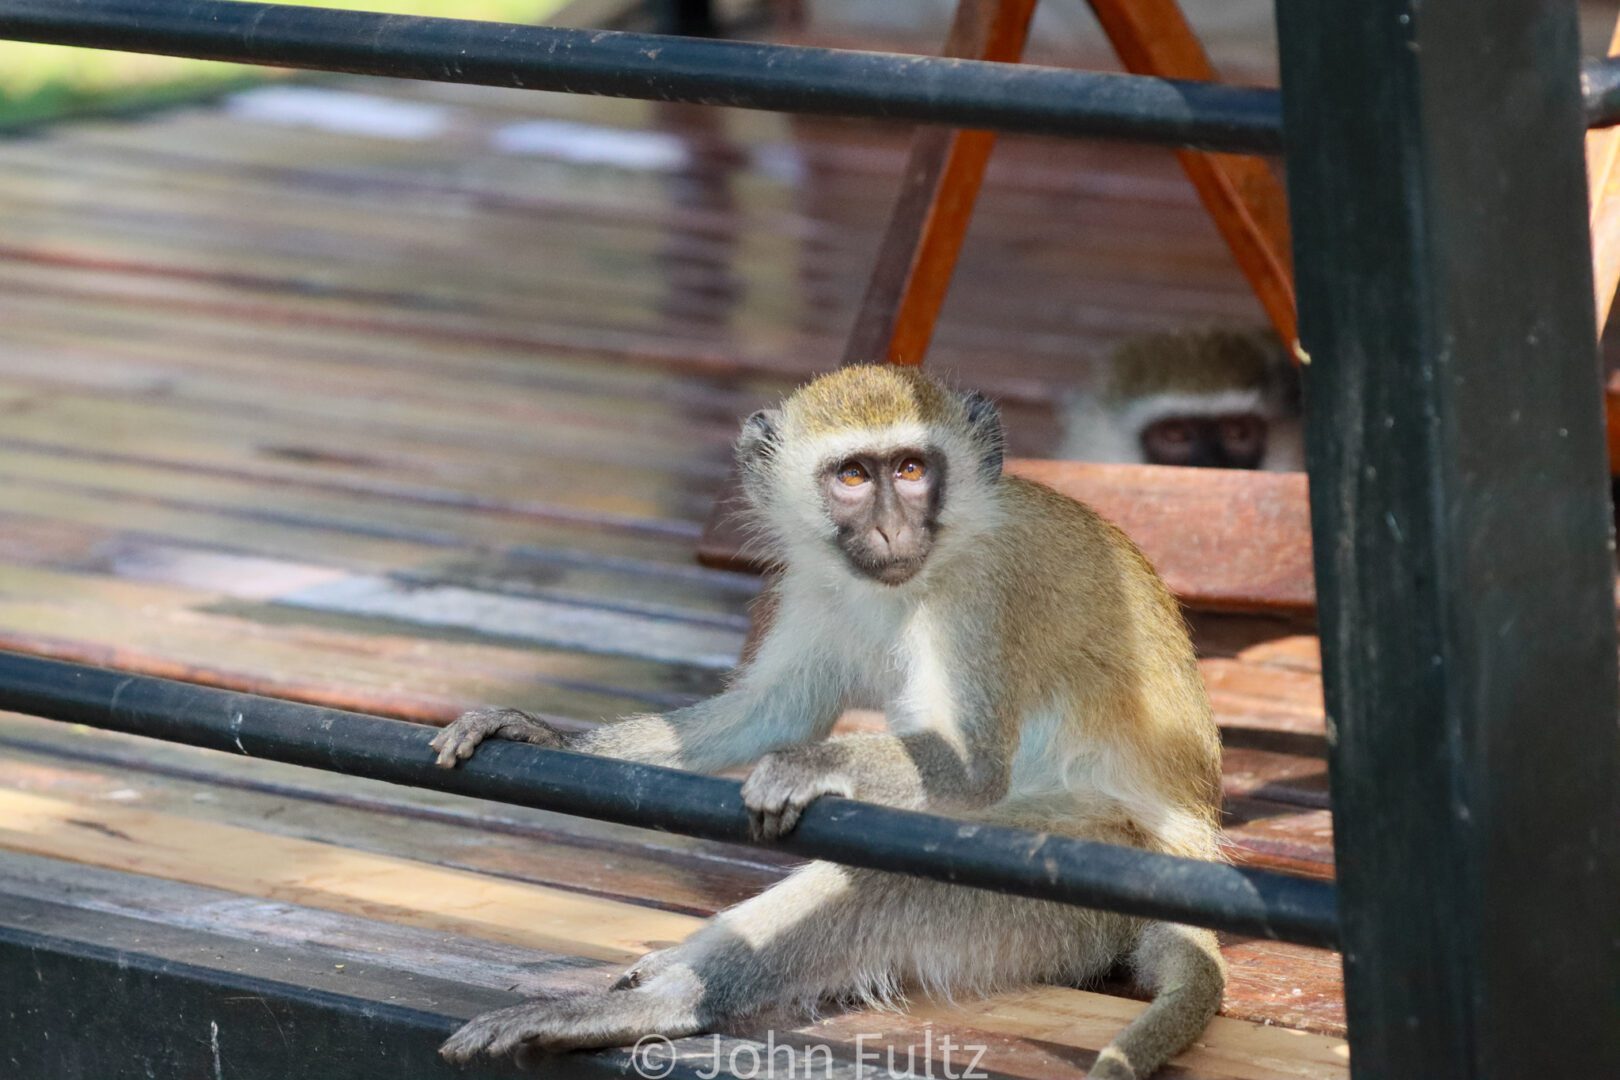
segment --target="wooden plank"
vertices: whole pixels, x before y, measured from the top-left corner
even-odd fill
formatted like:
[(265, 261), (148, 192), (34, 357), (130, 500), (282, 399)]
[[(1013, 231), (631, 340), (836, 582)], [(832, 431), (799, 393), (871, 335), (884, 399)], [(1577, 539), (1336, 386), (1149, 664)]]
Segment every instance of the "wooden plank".
[(19, 724), (0, 714), (8, 753), (0, 762), (0, 788), (85, 804), (110, 802), (189, 820), (250, 823), (259, 832), (553, 888), (570, 893), (702, 917), (755, 895), (784, 876), (791, 860), (755, 859), (737, 848), (667, 840), (663, 834), (620, 826), (592, 828), (560, 815), (523, 814), (500, 804), (463, 805), (402, 797), (380, 785), (298, 769), (242, 770), (210, 756), (165, 760), (160, 768), (141, 768), (138, 756), (122, 767), (53, 754), (46, 738), (19, 743), (10, 737)]
[[(676, 940), (698, 924), (696, 919), (417, 863), (115, 805), (85, 805), (0, 789), (0, 848), (293, 903), (420, 928), (514, 944), (616, 964), (640, 951)], [(1007, 998), (1005, 1020), (997, 997), (978, 1007), (920, 1004), (912, 1023), (931, 1020), (993, 1033), (1007, 1022), (1007, 1035), (1094, 1052), (1142, 1007), (1137, 1003), (1077, 990), (1044, 987)], [(1222, 1017), (1177, 1064), (1193, 1073), (1231, 1079), (1338, 1076), (1344, 1059), (1341, 1041)], [(841, 1023), (858, 1031), (874, 1017), (843, 1017)], [(879, 1030), (898, 1026), (892, 1017), (883, 1017)]]
[(207, 592), (0, 564), (0, 647), (54, 657), (430, 723), (445, 723), (467, 708), (483, 704), (513, 705), (565, 719), (570, 725), (633, 712), (677, 707), (721, 688), (724, 679), (700, 669), (491, 641), (430, 641), (398, 628), (297, 612), (277, 619), (268, 607), (217, 610), (217, 597)]
[(1305, 477), (1295, 474), (1016, 460), (1009, 462), (1009, 473), (1039, 481), (1088, 504), (1119, 526), (1138, 544), (1175, 594), (1191, 607), (1214, 610), (1308, 612), (1315, 602)]
[[(120, 527), (249, 550), (262, 543), (266, 552), (306, 552), (317, 560), (324, 542), (335, 564), (411, 570), (446, 558), (532, 560), (611, 571), (648, 580), (650, 594), (671, 599), (709, 594), (733, 598), (724, 610), (735, 612), (758, 588), (750, 579), (691, 567), (689, 547), (666, 536), (601, 530), (585, 522), (538, 522), (378, 496), (363, 497), (313, 486), (269, 484), (252, 475), (192, 471), (186, 461), (145, 461), (79, 452), (71, 445), (5, 443), (0, 436), (0, 474), (8, 495), (6, 504), (18, 512), (116, 530)], [(661, 579), (672, 583), (668, 592), (649, 583)]]
[[(251, 759), (227, 758), (185, 747), (0, 714), (0, 738), (12, 760), (0, 762), (0, 786), (80, 802), (111, 802), (183, 817), (251, 823), (254, 829), (675, 910), (704, 915), (754, 894), (780, 878), (794, 862), (759, 852), (500, 804), (483, 803)], [(1227, 1016), (1333, 1034), (1343, 1033), (1342, 998), (1335, 965), (1319, 950), (1234, 937), (1222, 943), (1232, 971), (1223, 1009)], [(1111, 982), (1107, 992), (1140, 996), (1129, 984)], [(1258, 850), (1250, 845), (1234, 853), (1244, 858)]]
[(1289, 177), (1311, 426), (1307, 431), (1326, 695), (1350, 1029), (1356, 1075), (1384, 1080), (1620, 1075), (1620, 904), (1620, 744), (1611, 487), (1604, 456), (1585, 187), (1576, 3), (1363, 0), (1357, 4), (1285, 3), (1277, 6)]
[[(972, 215), (982, 177), (997, 139), (993, 132), (924, 127), (915, 135), (898, 198), (847, 342), (843, 363), (922, 364)], [(959, 0), (943, 56), (1015, 63), (1022, 55), (1036, 0)]]
[[(1179, 160), (1281, 340), (1289, 344), (1298, 340), (1285, 189), (1264, 159), (1248, 156), (1176, 151)], [(1196, 81), (1217, 81), (1218, 77), (1200, 41), (1188, 23), (1177, 0), (1090, 0), (1090, 5), (1128, 72)]]
[[(1115, 336), (1155, 325), (1181, 311), (1186, 318), (1247, 318), (1243, 295), (1234, 292), (1219, 278), (1220, 263), (1229, 256), (1191, 238), (1204, 236), (1203, 217), (1158, 193), (1155, 185), (1120, 181), (1118, 192), (1101, 201), (1093, 199), (1063, 209), (1014, 206), (1015, 214), (996, 213), (986, 222), (1013, 250), (1041, 252), (1039, 259), (998, 256), (982, 278), (965, 290), (958, 288), (963, 318), (951, 320), (947, 344), (953, 357), (961, 356), (959, 338), (973, 337), (974, 367), (1011, 384), (1027, 385), (1033, 372), (1044, 371), (1043, 378), (1059, 380), (1076, 353), (1100, 349)], [(355, 222), (368, 220), (364, 204), (351, 197), (347, 216), (321, 213), (321, 222), (333, 217), (332, 228), (350, 238), (370, 277), (378, 267), (394, 279), (387, 289), (405, 288), (418, 299), (412, 305), (442, 310), (442, 318), (461, 323), (476, 321), (488, 330), (486, 321), (469, 319), (468, 303), (480, 311), (488, 307), (491, 295), (501, 296), (500, 324), (517, 332), (522, 311), (547, 310), (548, 298), (556, 294), (584, 317), (603, 305), (619, 277), (597, 274), (592, 277), (595, 300), (586, 294), (566, 295), (580, 275), (571, 273), (541, 286), (531, 280), (543, 271), (530, 259), (502, 266), (489, 259), (458, 252), (456, 258), (481, 269), (468, 276), (470, 283), (489, 286), (482, 293), (443, 282), (424, 281), (417, 262), (395, 258), (399, 243), (379, 227), (357, 234)], [(120, 221), (141, 227), (147, 243), (174, 245), (164, 238), (182, 229), (192, 249), (203, 248), (202, 260), (208, 264), (233, 263), (228, 272), (248, 275), (238, 279), (245, 288), (264, 276), (233, 252), (268, 250), (270, 258), (293, 237), (310, 235), (296, 226), (296, 205), (284, 192), (278, 199), (266, 193), (264, 200), (293, 223), (282, 229), (256, 233), (229, 210), (236, 204), (228, 194), (215, 190), (207, 200), (206, 219), (199, 218), (171, 188), (165, 194), (168, 208), (157, 218), (159, 204), (104, 220), (96, 205), (56, 205), (60, 222), (46, 221), (41, 237), (60, 252), (61, 243), (50, 238), (91, 228), (104, 235)], [(208, 167), (195, 142), (226, 144), (219, 153), (263, 153), (268, 159), (279, 146), (284, 156), (305, 157), (308, 153), (298, 147), (316, 137), (308, 132), (254, 131), (252, 136), (268, 146), (252, 148), (246, 137), (218, 124), (205, 129), (191, 121), (181, 130), (194, 148), (190, 156), (173, 156), (170, 169), (202, 170)], [(438, 203), (419, 197), (406, 198), (394, 189), (388, 201), (408, 217), (419, 205), (442, 206), (433, 223), (423, 223), (434, 251), (447, 254), (457, 235), (466, 236), (461, 217), (469, 199), (483, 200), (484, 192), (444, 190)], [(331, 313), (337, 305), (323, 298), (334, 277), (349, 281), (352, 271), (334, 258), (331, 252), (304, 246), (307, 270), (271, 286), (290, 292), (303, 288), (296, 305)], [(537, 235), (527, 242), (548, 251), (560, 245), (566, 252), (584, 242), (594, 264), (623, 262), (626, 245), (634, 246), (632, 234), (590, 239)], [(360, 174), (357, 178), (335, 166), (319, 174), (327, 190), (342, 185), (358, 188), (356, 195), (389, 192), (388, 183), (415, 175), (402, 169), (349, 170)], [(817, 290), (823, 282), (842, 290), (860, 256), (848, 256), (818, 275)], [(327, 135), (316, 155), (340, 161), (355, 159), (354, 141)], [(1173, 268), (1190, 262), (1197, 264), (1190, 279), (1176, 272), (1175, 288), (1145, 309), (1154, 282), (1166, 280)], [(490, 227), (529, 238), (528, 223), (511, 212), (491, 215)], [(1003, 327), (1029, 327), (1020, 348), (1023, 357), (1008, 357), (1006, 332), (991, 332), (998, 322)], [(1032, 302), (1048, 288), (1061, 288), (1076, 301), (1059, 309)], [(1094, 257), (1080, 263), (1057, 258), (1057, 251), (1083, 242)], [(672, 338), (664, 331), (661, 344), (645, 334), (633, 347), (627, 338), (618, 338), (627, 348), (664, 350)], [(571, 336), (576, 345), (600, 349), (614, 342), (616, 332), (608, 328), (591, 343), (581, 335)], [(42, 211), (32, 202), (17, 207), (15, 232)], [(1098, 328), (1095, 343), (1076, 339), (1075, 321)], [(796, 236), (799, 227), (794, 221), (745, 227), (770, 229)], [(815, 355), (796, 347), (791, 367), (803, 372)], [(218, 245), (207, 239), (223, 232), (235, 235), (251, 232), (234, 245)], [(547, 332), (564, 330), (557, 323), (566, 318), (561, 308), (546, 315)], [(843, 236), (855, 238), (874, 227), (869, 222), (847, 227)], [(628, 317), (637, 310), (648, 311), (645, 299), (639, 306), (619, 301), (615, 306)], [(479, 342), (478, 334), (469, 326), (457, 339), (464, 346)], [(116, 193), (131, 185), (127, 177), (108, 177)], [(268, 192), (272, 185), (259, 177), (247, 189)], [(286, 326), (310, 325), (307, 318), (283, 320)], [(231, 310), (239, 319), (247, 313), (240, 304)], [(533, 340), (534, 322), (521, 329)], [(1139, 199), (1127, 193), (1144, 190), (1150, 195)], [(1067, 148), (1055, 148), (1066, 159), (1073, 151)], [(860, 244), (859, 239), (842, 239), (839, 244)], [(94, 245), (74, 245), (91, 248), (83, 255), (94, 255)], [(847, 199), (839, 197), (832, 204), (842, 207)], [(142, 137), (150, 140), (155, 133), (143, 130)], [(418, 223), (411, 217), (408, 222), (414, 232)], [(826, 322), (820, 314), (810, 325)], [(145, 263), (180, 261), (145, 259)], [(1005, 196), (998, 194), (994, 201), (999, 206)], [(710, 352), (710, 344), (693, 347)], [(743, 253), (759, 249), (747, 244)], [(818, 240), (811, 250), (822, 248)]]
[[(197, 1036), (196, 1017), (214, 1018), (223, 1060), (231, 1075), (274, 1078), (310, 1071), (339, 1080), (378, 1075), (377, 1052), (391, 1077), (445, 1076), (432, 1046), (470, 1013), (515, 1000), (515, 992), (554, 993), (601, 987), (613, 974), (570, 957), (420, 933), (285, 904), (241, 901), (219, 891), (152, 881), (140, 889), (126, 875), (0, 853), (0, 948), (7, 948), (5, 970), (30, 981), (22, 992), (48, 1028), (93, 986), (97, 1010), (86, 1011), (74, 1030), (91, 1031), (143, 1003), (161, 1020), (142, 1025), (142, 1041), (97, 1039), (120, 1052), (102, 1072), (114, 1074), (132, 1058), (148, 1065), (158, 1040), (161, 1057), (176, 1059), (172, 1075), (188, 1075), (207, 1065), (214, 1038)], [(1001, 1080), (1078, 1077), (1095, 1053), (1091, 1028), (1128, 1020), (1139, 1007), (1088, 994), (1080, 1001), (1045, 1002), (1032, 994), (1012, 1002), (1016, 1024), (1031, 1033), (999, 1031), (996, 1018), (969, 1027), (946, 1009), (920, 1020), (903, 1013), (843, 1015), (796, 1030), (753, 1031), (750, 1036), (793, 1046), (826, 1045), (834, 1061), (827, 1080), (891, 1076), (881, 1066), (888, 1052), (914, 1064), (908, 1075), (942, 1075), (940, 1047), (948, 1036), (956, 1046), (955, 1070), (963, 1068), (962, 1046), (982, 1047), (981, 1074)], [(1211, 1037), (1171, 1069), (1185, 1080), (1327, 1080), (1343, 1075), (1343, 1041), (1221, 1019), (1210, 1028)], [(551, 1074), (566, 1078), (628, 1073), (623, 1054), (561, 1056), (546, 1063)], [(716, 1044), (708, 1037), (678, 1043), (693, 1071), (675, 1073), (675, 1080), (695, 1080)], [(175, 1000), (184, 981), (199, 978), (209, 986), (200, 1000)], [(323, 1046), (325, 1038), (342, 1042), (303, 1068), (290, 1059)], [(292, 1002), (322, 1004), (329, 1015), (317, 1018), (288, 1008)], [(750, 1037), (720, 1037), (721, 1066), (728, 1051)], [(1053, 1024), (1064, 1008), (1085, 1019), (1074, 1025)], [(85, 969), (89, 957), (103, 958), (103, 971)], [(20, 936), (32, 947), (19, 958), (14, 947)], [(350, 1000), (345, 1019), (329, 1016)], [(367, 1022), (372, 1031), (355, 1031), (355, 1018)], [(763, 1077), (803, 1075), (761, 1071)], [(153, 1072), (170, 1076), (167, 1063)]]
[(524, 945), (610, 963), (627, 963), (647, 950), (678, 942), (701, 923), (691, 916), (367, 852), (215, 823), (117, 806), (103, 808), (10, 790), (0, 790), (0, 847), (370, 917), (436, 931)]
[[(1294, 474), (1008, 459), (1007, 472), (1047, 484), (1090, 505), (1123, 529), (1147, 556), (1181, 602), (1200, 610), (1308, 614), (1315, 604), (1305, 477)], [(734, 519), (717, 513), (706, 525), (698, 546), (699, 561), (711, 567), (761, 570), (761, 564), (740, 558), (742, 536)]]

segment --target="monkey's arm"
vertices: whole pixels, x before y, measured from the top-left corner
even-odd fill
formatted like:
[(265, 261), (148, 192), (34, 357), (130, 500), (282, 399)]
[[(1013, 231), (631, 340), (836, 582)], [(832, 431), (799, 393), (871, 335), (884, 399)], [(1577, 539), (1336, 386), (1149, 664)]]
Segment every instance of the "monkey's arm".
[(541, 719), (510, 709), (476, 710), (463, 715), (432, 740), (439, 766), (450, 767), (469, 757), (484, 739), (501, 738), (673, 768), (710, 772), (752, 762), (769, 751), (825, 737), (842, 709), (843, 681), (834, 673), (805, 661), (787, 662), (768, 638), (757, 657), (743, 670), (734, 686), (717, 696), (667, 714), (634, 716), (581, 733), (562, 734)]
[(904, 808), (969, 809), (986, 806), (1000, 799), (1008, 790), (1010, 754), (1006, 739), (996, 727), (964, 732), (930, 730), (901, 734), (858, 734), (770, 753), (760, 760), (743, 785), (743, 798), (752, 815), (755, 834), (769, 839), (792, 831), (804, 809), (820, 795), (832, 794)]
[(838, 716), (840, 701), (819, 689), (812, 678), (792, 678), (767, 686), (751, 685), (747, 680), (715, 697), (668, 714), (635, 716), (570, 737), (565, 745), (568, 749), (650, 764), (706, 772), (720, 770), (752, 762), (771, 751), (824, 737)]

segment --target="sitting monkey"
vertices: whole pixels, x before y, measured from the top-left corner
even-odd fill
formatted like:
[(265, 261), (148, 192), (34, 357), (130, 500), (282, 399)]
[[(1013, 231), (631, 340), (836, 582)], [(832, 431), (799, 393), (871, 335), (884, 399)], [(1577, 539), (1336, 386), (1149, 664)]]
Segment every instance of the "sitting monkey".
[[(681, 769), (712, 771), (757, 761), (742, 790), (757, 834), (772, 838), (791, 830), (812, 800), (830, 794), (1196, 858), (1217, 859), (1220, 741), (1178, 604), (1127, 537), (1088, 508), (1041, 485), (1002, 475), (1003, 434), (997, 409), (980, 395), (961, 396), (913, 369), (863, 365), (827, 374), (744, 423), (737, 451), (753, 516), (781, 564), (775, 620), (756, 653), (722, 695), (663, 716), (639, 716), (569, 737), (514, 709), (465, 714), (432, 741), (443, 767), (469, 757), (481, 740), (495, 736)], [(1225, 972), (1211, 932), (818, 861), (712, 920), (682, 944), (645, 956), (610, 991), (524, 1004), (475, 1018), (448, 1040), (440, 1053), (458, 1063), (481, 1053), (622, 1046), (654, 1033), (674, 1038), (711, 1030), (768, 1008), (896, 1000), (907, 990), (973, 994), (1038, 982), (1084, 984), (1125, 960), (1154, 1002), (1099, 1055), (1093, 1078), (1144, 1078), (1200, 1034), (1221, 1003)], [(860, 705), (885, 709), (891, 733), (827, 737), (843, 709)]]

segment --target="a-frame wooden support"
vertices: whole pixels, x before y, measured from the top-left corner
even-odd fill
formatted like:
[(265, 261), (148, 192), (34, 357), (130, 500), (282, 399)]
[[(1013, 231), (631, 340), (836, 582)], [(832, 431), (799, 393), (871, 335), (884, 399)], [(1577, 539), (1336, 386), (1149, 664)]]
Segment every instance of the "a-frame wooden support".
[[(1184, 600), (1213, 608), (1301, 611), (1311, 608), (1310, 547), (1303, 478), (1273, 474), (1244, 478), (1244, 498), (1237, 499), (1230, 483), (1208, 489), (1230, 510), (1223, 513), (1173, 469), (1012, 460), (1007, 466), (1085, 500), (1124, 524)], [(921, 363), (944, 299), (995, 139), (994, 133), (927, 127), (915, 135), (901, 190), (844, 353), (844, 362)], [(1284, 190), (1266, 162), (1250, 157), (1182, 151), (1179, 158), (1282, 339), (1294, 340), (1293, 299)], [(1202, 80), (1214, 79), (1213, 67), (1175, 0), (1094, 0), (1093, 7), (1125, 67), (1133, 73)], [(947, 56), (1012, 62), (1021, 58), (1036, 0), (959, 0), (945, 50)], [(764, 569), (742, 557), (742, 533), (734, 519), (735, 482), (712, 514), (699, 545), (699, 559), (712, 567)], [(1196, 566), (1183, 552), (1198, 551)], [(1200, 543), (1184, 542), (1194, 532)]]
[[(1009, 471), (1034, 477), (1097, 507), (1125, 527), (1184, 601), (1198, 608), (1306, 612), (1315, 605), (1304, 477), (1268, 474), (1186, 477), (1180, 469), (1011, 459)], [(843, 362), (922, 363), (949, 284), (996, 136), (990, 132), (922, 127), (914, 138), (901, 190), (845, 350)], [(1177, 157), (1282, 341), (1296, 342), (1295, 302), (1285, 189), (1268, 161), (1250, 156), (1183, 150)], [(1214, 82), (1218, 75), (1176, 0), (1091, 0), (1091, 5), (1123, 65), (1132, 74)], [(1601, 328), (1620, 282), (1620, 127), (1589, 133), (1587, 145), (1596, 300)], [(950, 56), (1011, 62), (1021, 58), (1036, 0), (959, 0), (945, 51)], [(699, 560), (716, 567), (765, 569), (744, 557), (732, 498), (721, 499), (699, 542)], [(1608, 398), (1611, 469), (1620, 476), (1620, 385)], [(1219, 507), (1199, 492), (1219, 492)], [(1619, 26), (1610, 53), (1620, 50)]]

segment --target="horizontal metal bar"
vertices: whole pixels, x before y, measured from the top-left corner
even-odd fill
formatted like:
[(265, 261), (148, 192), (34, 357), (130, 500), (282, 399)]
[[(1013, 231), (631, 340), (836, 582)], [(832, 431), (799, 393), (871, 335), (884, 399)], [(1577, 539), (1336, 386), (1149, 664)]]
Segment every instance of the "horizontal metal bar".
[(1228, 151), (1276, 151), (1281, 145), (1280, 106), (1276, 92), (1233, 86), (1033, 66), (882, 53), (393, 15), (222, 0), (0, 0), (0, 38), (362, 74), (856, 117), (1057, 135), (1125, 138)]
[[(425, 726), (0, 651), (0, 709), (371, 778), (734, 843), (752, 843), (737, 781), (506, 742), (491, 743), (454, 771), (437, 768), (427, 744), (436, 730)], [(1330, 883), (1011, 828), (973, 824), (828, 796), (814, 803), (791, 835), (772, 846), (800, 855), (1015, 894), (1326, 947), (1337, 941), (1336, 892)]]
[[(1265, 153), (1280, 151), (1283, 135), (1279, 92), (1275, 90), (984, 61), (397, 15), (224, 0), (0, 0), (0, 38), (326, 71), (886, 120), (1059, 136), (1120, 138), (1212, 150)], [(1620, 125), (1620, 60), (1597, 60), (1583, 66), (1583, 87), (1588, 127)]]

